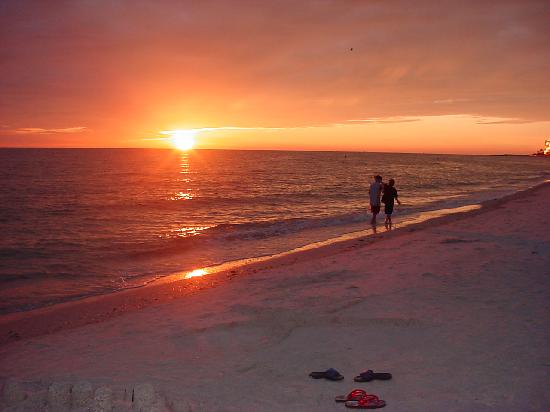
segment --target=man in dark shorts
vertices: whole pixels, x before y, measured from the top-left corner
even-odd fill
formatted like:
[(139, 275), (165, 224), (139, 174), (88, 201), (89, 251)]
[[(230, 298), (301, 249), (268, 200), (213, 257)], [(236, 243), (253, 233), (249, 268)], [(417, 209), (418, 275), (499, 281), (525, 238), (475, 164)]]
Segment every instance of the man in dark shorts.
[(380, 198), (382, 191), (383, 184), (382, 181), (382, 177), (378, 175), (374, 176), (374, 182), (370, 186), (369, 191), (370, 205), (370, 209), (373, 215), (371, 221), (371, 225), (376, 225), (376, 217), (380, 210)]
[(398, 198), (398, 194), (397, 191), (394, 186), (395, 186), (395, 179), (390, 179), (387, 185), (384, 185), (383, 190), (382, 202), (385, 204), (385, 212), (386, 216), (385, 223), (386, 228), (391, 228), (392, 224), (392, 220), (391, 219), (394, 207), (394, 199), (398, 204), (402, 204)]

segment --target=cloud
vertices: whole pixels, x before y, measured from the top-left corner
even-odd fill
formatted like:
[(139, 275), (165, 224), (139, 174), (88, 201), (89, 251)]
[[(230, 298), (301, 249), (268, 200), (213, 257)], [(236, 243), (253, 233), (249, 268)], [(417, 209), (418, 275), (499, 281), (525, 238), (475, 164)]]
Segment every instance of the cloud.
[(278, 127), (260, 126), (256, 127), (238, 126), (228, 126), (206, 127), (182, 129), (166, 130), (158, 132), (161, 135), (168, 136), (170, 137), (149, 137), (143, 138), (140, 140), (166, 140), (171, 139), (171, 137), (181, 132), (198, 133), (202, 132), (223, 131), (276, 131), (297, 130), (312, 129), (330, 127), (338, 127), (345, 126), (345, 124), (335, 123), (336, 124), (314, 125), (306, 125), (283, 127)]
[(472, 101), (472, 99), (464, 98), (450, 98), (448, 99), (444, 99), (434, 100), (433, 103), (436, 104), (452, 104), (459, 103), (468, 102)]
[[(182, 131), (191, 133), (195, 133), (219, 131), (284, 131), (293, 130), (314, 129), (336, 127), (344, 127), (356, 125), (383, 124), (390, 124), (418, 122), (423, 120), (436, 118), (437, 116), (408, 117), (404, 116), (390, 116), (388, 117), (365, 118), (359, 119), (349, 119), (344, 121), (324, 124), (290, 126), (284, 127), (256, 126), (223, 126), (165, 130), (158, 132), (162, 136), (141, 138), (141, 140), (169, 140), (174, 135)], [(465, 114), (456, 114), (451, 117), (458, 118), (472, 119), (475, 124), (485, 125), (498, 124), (520, 124), (533, 123), (536, 121), (517, 118), (512, 118), (484, 117), (479, 115)]]
[(386, 118), (354, 119), (339, 122), (323, 124), (306, 125), (302, 125), (282, 127), (258, 126), (228, 126), (206, 127), (182, 129), (166, 130), (158, 132), (161, 135), (170, 137), (149, 137), (143, 138), (140, 140), (168, 140), (174, 135), (181, 132), (198, 133), (202, 132), (223, 131), (283, 131), (294, 130), (315, 129), (335, 127), (341, 127), (352, 126), (356, 124), (381, 124), (404, 123), (420, 121), (422, 118), (388, 117)]
[(29, 135), (30, 134), (41, 134), (45, 135), (58, 134), (64, 134), (79, 133), (89, 131), (88, 127), (81, 126), (76, 127), (58, 128), (49, 129), (32, 127), (19, 128), (11, 130), (12, 133), (17, 134)]
[[(421, 120), (421, 118), (403, 117), (387, 117), (385, 118), (376, 118), (356, 119), (352, 119), (338, 122), (322, 124), (301, 125), (280, 127), (270, 126), (229, 126), (205, 127), (185, 129), (185, 130), (195, 132), (215, 131), (226, 130), (267, 130), (265, 131), (314, 129), (332, 127), (340, 127), (349, 126), (356, 123), (375, 123), (379, 124), (390, 123), (402, 123), (415, 122)], [(160, 132), (160, 134), (167, 135), (171, 135), (179, 130), (166, 130)]]
[(375, 118), (357, 119), (353, 119), (347, 120), (347, 122), (368, 124), (371, 123), (379, 124), (396, 123), (406, 123), (420, 121), (421, 119), (417, 117), (416, 118), (408, 117), (391, 116), (384, 118)]
[(505, 118), (503, 119), (498, 119), (494, 120), (490, 119), (484, 119), (478, 120), (477, 119), (476, 124), (484, 125), (503, 124), (521, 124), (534, 123), (537, 121), (533, 120), (524, 119), (516, 118)]

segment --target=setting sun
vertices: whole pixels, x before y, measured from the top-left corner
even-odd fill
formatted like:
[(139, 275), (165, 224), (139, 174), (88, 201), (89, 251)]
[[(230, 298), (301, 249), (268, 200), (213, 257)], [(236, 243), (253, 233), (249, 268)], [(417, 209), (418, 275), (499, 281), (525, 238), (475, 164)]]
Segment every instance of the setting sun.
[(163, 134), (170, 134), (173, 146), (180, 150), (184, 150), (184, 151), (192, 149), (195, 143), (195, 139), (196, 131), (192, 130), (174, 130), (163, 132)]

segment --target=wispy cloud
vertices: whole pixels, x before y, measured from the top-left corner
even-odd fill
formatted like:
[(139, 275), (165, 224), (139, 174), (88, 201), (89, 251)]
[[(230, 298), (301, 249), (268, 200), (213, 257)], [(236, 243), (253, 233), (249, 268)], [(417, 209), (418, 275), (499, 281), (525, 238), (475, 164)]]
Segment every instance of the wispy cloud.
[[(230, 126), (222, 126), (218, 127), (206, 127), (200, 128), (184, 129), (191, 132), (219, 131), (222, 130), (281, 130), (303, 128), (308, 128), (312, 126), (294, 127), (252, 127)], [(166, 130), (159, 133), (166, 135), (171, 135), (178, 130)]]
[(340, 122), (332, 123), (309, 125), (303, 125), (282, 127), (268, 126), (259, 126), (255, 127), (241, 126), (229, 126), (207, 127), (183, 129), (165, 130), (158, 132), (160, 135), (153, 137), (145, 137), (140, 140), (167, 140), (179, 133), (184, 132), (194, 134), (203, 132), (226, 131), (281, 131), (294, 130), (315, 129), (333, 127), (347, 127), (362, 124), (382, 124), (403, 123), (416, 122), (422, 120), (420, 117), (408, 117), (393, 116), (389, 117), (384, 117), (357, 119), (351, 119)]
[(533, 123), (537, 121), (518, 118), (478, 118), (480, 119), (476, 121), (476, 124), (484, 125), (505, 124), (520, 124)]
[[(265, 131), (291, 130), (314, 129), (330, 127), (341, 127), (350, 126), (357, 123), (403, 123), (420, 121), (422, 119), (418, 117), (399, 117), (394, 116), (390, 117), (383, 117), (359, 119), (351, 119), (340, 122), (321, 124), (306, 125), (288, 126), (284, 127), (264, 126), (253, 127), (239, 126), (201, 127), (203, 128), (184, 129), (191, 132), (219, 131), (222, 130), (267, 130)], [(171, 135), (178, 130), (168, 130), (164, 131), (159, 132), (164, 135)]]
[(276, 131), (295, 130), (312, 129), (330, 127), (338, 127), (345, 126), (345, 124), (333, 123), (334, 124), (312, 125), (307, 125), (283, 127), (257, 126), (259, 127), (233, 126), (205, 127), (184, 129), (164, 130), (157, 133), (166, 137), (159, 136), (155, 137), (148, 137), (140, 140), (167, 140), (179, 133), (184, 132), (194, 134), (203, 132), (222, 131)]
[(33, 134), (41, 134), (45, 135), (56, 134), (63, 134), (78, 133), (88, 131), (90, 130), (86, 127), (82, 126), (77, 127), (57, 128), (52, 128), (50, 129), (33, 127), (19, 128), (11, 130), (12, 133), (17, 134), (26, 134), (24, 135)]
[(447, 98), (449, 99), (444, 99), (434, 100), (433, 103), (436, 104), (453, 104), (460, 103), (469, 102), (473, 101), (473, 99), (465, 98)]
[(421, 119), (417, 117), (411, 117), (394, 116), (390, 117), (381, 117), (373, 118), (357, 119), (353, 119), (347, 120), (347, 122), (354, 123), (362, 123), (367, 124), (372, 123), (376, 124), (397, 123), (404, 123), (420, 121)]

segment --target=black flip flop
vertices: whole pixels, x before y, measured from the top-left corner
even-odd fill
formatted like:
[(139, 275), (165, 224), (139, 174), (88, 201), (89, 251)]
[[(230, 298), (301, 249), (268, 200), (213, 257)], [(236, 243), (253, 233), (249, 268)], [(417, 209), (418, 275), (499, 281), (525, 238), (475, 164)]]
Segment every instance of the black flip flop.
[(340, 374), (336, 369), (330, 368), (323, 372), (310, 372), (309, 376), (314, 379), (325, 379), (335, 381), (343, 380), (344, 376)]
[(376, 379), (381, 380), (388, 380), (392, 379), (392, 377), (391, 373), (376, 373), (371, 370), (367, 370), (367, 371), (361, 373), (357, 376), (354, 379), (355, 382), (369, 382)]

